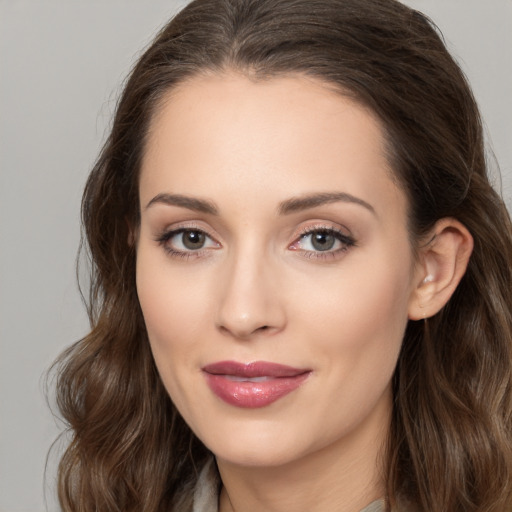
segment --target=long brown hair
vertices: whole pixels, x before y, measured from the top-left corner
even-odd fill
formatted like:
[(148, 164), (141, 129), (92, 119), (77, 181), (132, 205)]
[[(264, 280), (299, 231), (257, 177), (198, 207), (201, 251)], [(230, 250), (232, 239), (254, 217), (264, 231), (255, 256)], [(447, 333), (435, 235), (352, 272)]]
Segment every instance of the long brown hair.
[(409, 322), (394, 379), (394, 409), (386, 462), (387, 499), (392, 508), (409, 505), (423, 511), (450, 512), (504, 512), (512, 509), (512, 264), (512, 232), (510, 219), (502, 200), (489, 184), (479, 111), (462, 71), (448, 53), (436, 28), (425, 16), (393, 0), (196, 0), (179, 13), (159, 34), (134, 67), (118, 103), (112, 129), (87, 182), (82, 205), (84, 233), (92, 267), (89, 309), (92, 331), (63, 354), (58, 363), (57, 401), (73, 436), (59, 466), (59, 496), (63, 511), (112, 512), (185, 510), (198, 470), (210, 454), (179, 416), (159, 378), (151, 354), (135, 288), (135, 250), (130, 241), (130, 229), (139, 223), (138, 176), (149, 124), (164, 94), (198, 73), (235, 69), (257, 80), (290, 73), (302, 73), (327, 82), (377, 113), (386, 131), (390, 160), (397, 180), (409, 199), (411, 241), (415, 243), (442, 217), (455, 217), (469, 229), (476, 243), (466, 274), (447, 306), (427, 322)]

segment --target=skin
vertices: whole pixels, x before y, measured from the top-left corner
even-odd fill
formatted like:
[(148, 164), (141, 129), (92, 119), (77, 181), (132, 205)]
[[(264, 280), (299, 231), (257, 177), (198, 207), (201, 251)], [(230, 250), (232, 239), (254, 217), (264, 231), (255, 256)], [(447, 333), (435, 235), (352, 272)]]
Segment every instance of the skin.
[[(220, 511), (357, 511), (384, 494), (380, 455), (389, 429), (392, 397), (390, 384), (408, 319), (420, 316), (418, 288), (435, 294), (437, 282), (447, 273), (442, 258), (434, 255), (415, 261), (407, 229), (407, 200), (393, 178), (385, 154), (382, 129), (377, 119), (367, 110), (318, 81), (297, 75), (256, 82), (231, 71), (221, 75), (199, 75), (168, 94), (152, 123), (142, 167), (140, 183), (141, 221), (137, 236), (137, 289), (155, 361), (166, 389), (188, 425), (215, 455), (224, 485), (220, 500)], [(269, 361), (312, 370), (300, 388), (264, 408), (244, 409), (223, 402), (207, 386), (202, 367), (222, 359), (242, 362)], [(334, 191), (351, 197), (282, 214), (283, 203), (293, 198)], [(330, 228), (353, 240), (353, 246), (337, 241), (331, 251), (318, 251), (303, 232)], [(164, 233), (185, 228), (206, 233), (205, 245), (196, 251), (185, 248), (180, 232), (162, 242)], [(160, 194), (177, 194), (206, 201), (217, 209), (217, 214), (163, 201)], [(450, 232), (456, 247), (453, 222), (439, 233)]]

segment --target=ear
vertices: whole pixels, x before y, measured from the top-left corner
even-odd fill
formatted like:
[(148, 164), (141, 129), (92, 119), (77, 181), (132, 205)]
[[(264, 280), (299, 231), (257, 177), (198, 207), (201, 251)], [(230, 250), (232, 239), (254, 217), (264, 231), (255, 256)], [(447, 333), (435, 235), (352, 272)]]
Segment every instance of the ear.
[(465, 226), (455, 219), (451, 218), (444, 218), (437, 222), (427, 238), (428, 242), (419, 248), (418, 260), (415, 272), (414, 288), (410, 297), (408, 314), (410, 320), (419, 320), (433, 316), (443, 308), (454, 292), (466, 270), (473, 247), (473, 238)]

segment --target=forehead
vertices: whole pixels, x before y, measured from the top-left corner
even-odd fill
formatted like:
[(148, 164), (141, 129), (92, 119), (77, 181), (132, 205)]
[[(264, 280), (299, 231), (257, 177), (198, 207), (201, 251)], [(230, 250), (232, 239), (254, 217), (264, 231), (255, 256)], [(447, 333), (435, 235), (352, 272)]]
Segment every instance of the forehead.
[(386, 147), (381, 124), (372, 112), (320, 81), (304, 76), (287, 76), (255, 81), (236, 73), (197, 76), (169, 92), (162, 102), (151, 123), (141, 173), (141, 202), (148, 201), (156, 194), (166, 192), (203, 195), (226, 194), (248, 201), (259, 194), (259, 198), (280, 200), (285, 196), (294, 196), (337, 189), (376, 202), (376, 209), (383, 205), (383, 199), (404, 203), (405, 199), (395, 185), (386, 156)]

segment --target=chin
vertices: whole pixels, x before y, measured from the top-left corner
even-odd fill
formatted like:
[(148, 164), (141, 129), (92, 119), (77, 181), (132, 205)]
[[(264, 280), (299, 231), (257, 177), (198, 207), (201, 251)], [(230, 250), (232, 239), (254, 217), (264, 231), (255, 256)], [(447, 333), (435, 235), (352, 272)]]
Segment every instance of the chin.
[(241, 427), (235, 430), (231, 429), (232, 435), (226, 437), (225, 430), (219, 430), (219, 437), (208, 435), (201, 438), (218, 459), (230, 464), (245, 467), (278, 467), (299, 460), (315, 449), (305, 441), (304, 437), (291, 434), (288, 428), (284, 435), (282, 430), (273, 428), (269, 426), (265, 427), (258, 425), (255, 429), (245, 424), (245, 429)]
[(294, 453), (288, 453), (281, 451), (276, 451), (275, 447), (267, 447), (263, 450), (258, 446), (254, 446), (250, 448), (238, 449), (231, 447), (217, 452), (213, 452), (216, 458), (225, 462), (231, 465), (250, 468), (266, 468), (283, 466), (298, 459), (298, 454)]

